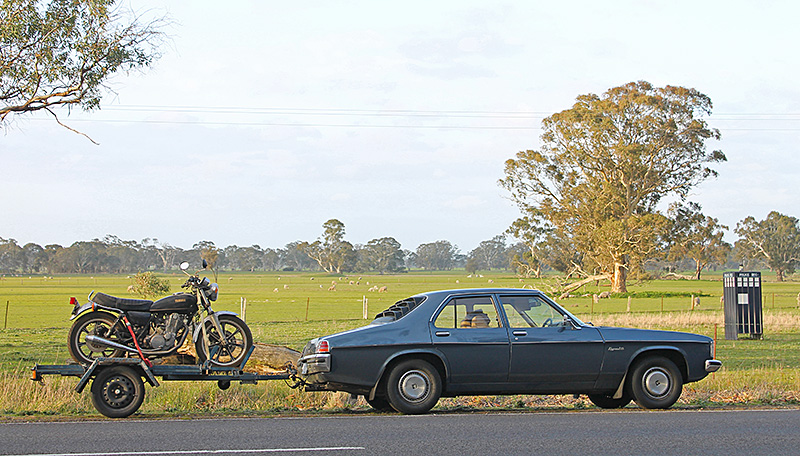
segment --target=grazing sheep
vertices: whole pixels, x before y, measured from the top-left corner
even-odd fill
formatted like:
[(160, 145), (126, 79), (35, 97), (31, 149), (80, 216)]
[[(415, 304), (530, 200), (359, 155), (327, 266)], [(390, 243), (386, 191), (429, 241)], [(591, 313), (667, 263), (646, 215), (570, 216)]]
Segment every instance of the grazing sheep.
[(352, 281), (349, 281), (349, 285), (352, 285), (350, 286), (354, 285), (354, 281), (350, 280)]
[(328, 289), (328, 291), (336, 291), (336, 283), (334, 282)]
[(488, 283), (492, 284), (490, 283), (494, 283), (495, 282), (491, 279), (489, 279), (488, 282)]
[(276, 293), (280, 292), (278, 291), (280, 290), (276, 287), (277, 288), (274, 288), (273, 292)]
[(289, 288), (289, 286), (290, 285), (287, 284), (283, 285), (283, 289), (286, 290), (290, 289)]
[(313, 281), (316, 279), (313, 277), (311, 277), (310, 280)]
[(127, 291), (130, 293), (134, 293), (135, 292), (135, 288), (134, 285), (131, 285), (127, 287)]
[(373, 286), (368, 289), (368, 292), (374, 292), (378, 291), (378, 287), (377, 286)]
[(383, 286), (378, 289), (379, 294), (380, 293), (386, 292), (388, 291), (388, 287), (387, 286)]
[(610, 298), (611, 294), (609, 291), (605, 291), (599, 294), (599, 298), (603, 299)]

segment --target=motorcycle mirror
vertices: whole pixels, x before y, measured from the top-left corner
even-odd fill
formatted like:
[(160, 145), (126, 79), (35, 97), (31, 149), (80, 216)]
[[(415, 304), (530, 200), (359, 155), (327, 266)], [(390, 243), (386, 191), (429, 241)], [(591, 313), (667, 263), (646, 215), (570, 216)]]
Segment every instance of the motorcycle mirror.
[(184, 271), (186, 271), (189, 267), (189, 263), (187, 262), (182, 262), (180, 265), (180, 269)]
[(202, 261), (202, 269), (206, 269), (208, 265), (207, 261), (204, 258)]

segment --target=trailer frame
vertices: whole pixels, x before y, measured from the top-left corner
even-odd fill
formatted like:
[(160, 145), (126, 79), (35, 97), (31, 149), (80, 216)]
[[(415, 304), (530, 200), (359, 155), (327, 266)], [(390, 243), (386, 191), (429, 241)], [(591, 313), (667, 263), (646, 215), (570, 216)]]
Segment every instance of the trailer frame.
[[(284, 372), (259, 374), (242, 370), (253, 353), (255, 347), (251, 347), (240, 366), (236, 367), (221, 367), (212, 365), (208, 360), (202, 364), (166, 364), (150, 365), (142, 358), (96, 358), (90, 365), (74, 364), (52, 365), (33, 365), (31, 380), (42, 383), (44, 375), (56, 375), (80, 377), (74, 391), (80, 394), (92, 382), (91, 392), (93, 405), (103, 415), (113, 418), (124, 418), (138, 411), (144, 398), (144, 380), (152, 387), (161, 386), (156, 377), (160, 377), (162, 381), (216, 381), (220, 389), (227, 390), (233, 381), (243, 384), (256, 384), (260, 381), (285, 380), (291, 388), (298, 388), (304, 384), (293, 365), (288, 363)], [(96, 385), (98, 376), (110, 369), (114, 369), (115, 378), (107, 379), (102, 375), (104, 385)]]

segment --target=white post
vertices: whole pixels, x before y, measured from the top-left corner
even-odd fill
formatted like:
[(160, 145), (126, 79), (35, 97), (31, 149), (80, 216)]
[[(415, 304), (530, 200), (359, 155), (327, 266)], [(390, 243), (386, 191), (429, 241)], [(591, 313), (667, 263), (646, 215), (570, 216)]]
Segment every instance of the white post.
[(368, 300), (366, 296), (362, 296), (362, 309), (363, 319), (368, 319)]
[(246, 321), (246, 311), (247, 303), (246, 298), (242, 297), (240, 299), (241, 317), (243, 321)]

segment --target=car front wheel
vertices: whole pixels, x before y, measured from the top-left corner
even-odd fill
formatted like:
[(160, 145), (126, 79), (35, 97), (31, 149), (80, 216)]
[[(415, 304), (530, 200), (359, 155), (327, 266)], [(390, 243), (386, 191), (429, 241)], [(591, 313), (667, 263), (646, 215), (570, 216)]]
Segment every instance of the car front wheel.
[(392, 407), (399, 412), (406, 414), (421, 414), (427, 412), (436, 405), (441, 394), (441, 378), (436, 368), (426, 361), (417, 359), (411, 359), (400, 363), (391, 370), (387, 382), (387, 398)]
[(657, 356), (647, 358), (635, 365), (632, 372), (630, 388), (634, 401), (641, 407), (647, 409), (666, 409), (673, 405), (681, 395), (683, 382), (682, 376), (676, 365), (669, 359)]

